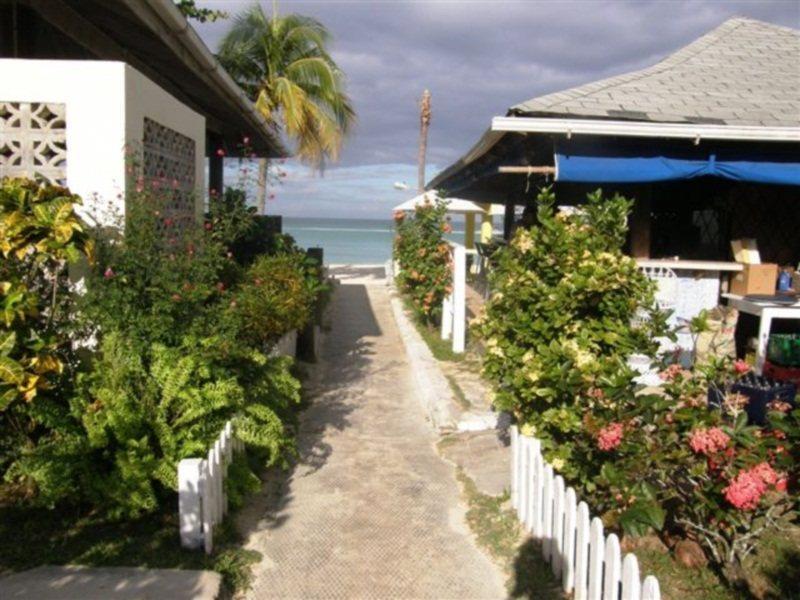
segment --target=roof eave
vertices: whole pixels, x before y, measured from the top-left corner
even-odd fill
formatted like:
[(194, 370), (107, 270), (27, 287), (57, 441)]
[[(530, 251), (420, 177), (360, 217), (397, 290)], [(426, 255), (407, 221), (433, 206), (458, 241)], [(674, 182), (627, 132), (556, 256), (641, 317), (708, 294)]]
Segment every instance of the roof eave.
[(586, 135), (681, 139), (702, 140), (753, 141), (764, 142), (800, 142), (800, 127), (746, 126), (684, 123), (674, 123), (612, 120), (583, 118), (517, 117), (497, 117), (492, 118), (491, 132), (541, 133), (576, 135)]
[(192, 59), (195, 65), (190, 64), (184, 60), (188, 68), (199, 69), (203, 80), (235, 105), (260, 137), (265, 141), (269, 151), (262, 153), (274, 159), (290, 155), (277, 138), (265, 119), (255, 108), (252, 102), (234, 81), (191, 26), (172, 0), (124, 0), (129, 9), (153, 29), (155, 24), (152, 17), (156, 16), (165, 30), (182, 48)]

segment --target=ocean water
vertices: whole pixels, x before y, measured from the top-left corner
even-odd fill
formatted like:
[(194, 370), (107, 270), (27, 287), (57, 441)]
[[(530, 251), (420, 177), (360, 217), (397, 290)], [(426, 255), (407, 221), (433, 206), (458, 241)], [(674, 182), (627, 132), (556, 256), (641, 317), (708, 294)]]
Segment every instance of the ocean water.
[[(291, 235), (301, 247), (322, 247), (324, 251), (324, 260), (326, 264), (383, 264), (391, 258), (393, 240), (395, 233), (394, 222), (390, 219), (382, 220), (316, 218), (283, 217), (283, 231)], [(463, 231), (456, 230), (451, 234), (453, 238), (463, 243)]]

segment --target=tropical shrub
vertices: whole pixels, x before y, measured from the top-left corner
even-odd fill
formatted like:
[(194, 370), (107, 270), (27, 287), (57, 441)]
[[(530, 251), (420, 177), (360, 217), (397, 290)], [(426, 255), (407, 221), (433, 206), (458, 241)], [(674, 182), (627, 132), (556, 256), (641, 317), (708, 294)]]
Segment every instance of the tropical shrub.
[(180, 226), (173, 218), (163, 215), (159, 208), (163, 200), (157, 195), (146, 192), (130, 197), (125, 224), (125, 235), (117, 239), (101, 239), (97, 245), (97, 266), (87, 275), (86, 292), (80, 300), (86, 331), (96, 335), (100, 332), (122, 331), (135, 347), (146, 347), (153, 343), (178, 344), (188, 331), (199, 334), (210, 332), (201, 330), (214, 324), (209, 313), (229, 295), (228, 291), (240, 278), (241, 270), (222, 242), (195, 228)]
[[(77, 360), (69, 341), (70, 322), (73, 316), (73, 299), (70, 293), (68, 268), (82, 260), (92, 258), (93, 245), (86, 232), (85, 225), (75, 211), (81, 200), (63, 188), (20, 179), (6, 179), (0, 182), (0, 305), (2, 316), (0, 320), (0, 472), (6, 472), (29, 447), (54, 441), (51, 431), (69, 421), (67, 402)], [(35, 492), (32, 487), (20, 484), (17, 491), (26, 496)]]
[(88, 440), (88, 460), (102, 467), (89, 476), (81, 489), (91, 504), (104, 508), (112, 517), (132, 517), (154, 510), (177, 490), (177, 464), (182, 458), (203, 456), (228, 419), (233, 419), (239, 436), (253, 449), (257, 449), (272, 464), (283, 461), (292, 450), (292, 437), (285, 425), (292, 407), (299, 403), (299, 384), (289, 373), (287, 359), (271, 358), (250, 347), (219, 338), (187, 338), (176, 348), (154, 343), (146, 355), (132, 353), (123, 336), (113, 333), (104, 336), (97, 364), (82, 380), (82, 394), (75, 404)]
[(284, 334), (292, 329), (301, 330), (311, 319), (316, 300), (321, 292), (321, 285), (315, 267), (303, 253), (295, 250), (277, 254), (260, 256), (245, 273), (244, 281), (237, 289), (228, 310), (228, 316), (237, 322), (236, 329), (241, 332), (242, 340), (257, 347), (264, 347), (273, 344)]
[[(0, 265), (6, 314), (2, 336), (3, 367), (16, 362), (38, 379), (30, 386), (12, 368), (1, 392), (10, 402), (0, 416), (0, 462), (6, 483), (34, 503), (51, 507), (58, 503), (85, 504), (115, 518), (130, 518), (174, 503), (177, 462), (184, 457), (203, 455), (228, 419), (233, 419), (240, 436), (262, 464), (281, 464), (294, 452), (293, 429), (300, 385), (290, 372), (291, 360), (266, 356), (264, 343), (307, 320), (320, 289), (304, 263), (304, 255), (280, 238), (273, 244), (279, 255), (255, 261), (248, 269), (229, 250), (254, 217), (235, 203), (224, 219), (198, 228), (163, 211), (171, 191), (139, 185), (139, 180), (128, 198), (124, 236), (96, 235), (96, 262), (86, 269), (77, 309), (66, 285), (65, 264), (91, 253), (93, 242), (71, 209), (80, 200), (63, 190), (13, 182), (3, 189), (2, 249), (11, 259)], [(254, 485), (246, 460), (231, 472), (230, 491), (239, 496)], [(268, 283), (264, 296), (255, 291), (258, 276)], [(246, 310), (238, 313), (240, 297)]]
[(605, 200), (599, 191), (588, 196), (586, 204), (572, 214), (555, 213), (554, 194), (547, 188), (538, 196), (538, 224), (530, 229), (519, 228), (508, 246), (495, 253), (496, 266), (491, 277), (492, 294), (474, 328), (485, 346), (483, 373), (494, 385), (494, 404), (499, 408), (513, 413), (523, 429), (541, 438), (545, 455), (567, 478), (588, 483), (599, 465), (590, 460), (592, 456), (576, 448), (576, 438), (584, 426), (583, 419), (602, 404), (611, 404), (631, 393), (633, 374), (625, 362), (632, 352), (654, 355), (657, 349), (656, 336), (664, 332), (664, 316), (655, 309), (653, 284), (638, 270), (635, 261), (621, 253), (626, 234), (626, 218), (632, 203), (618, 196)]
[[(773, 402), (766, 427), (749, 426), (744, 408), (747, 401), (743, 396), (727, 393), (719, 409), (709, 410), (707, 392), (719, 376), (732, 379), (746, 367), (727, 360), (689, 372), (673, 365), (661, 374), (666, 380), (663, 394), (631, 396), (585, 430), (584, 435), (593, 439), (607, 459), (596, 479), (595, 504), (605, 507), (605, 522), (616, 523), (629, 533), (640, 534), (652, 527), (668, 535), (696, 540), (728, 579), (734, 581), (741, 577), (741, 562), (756, 546), (765, 533), (785, 525), (794, 518), (797, 500), (796, 490), (798, 471), (800, 424), (787, 403)], [(620, 434), (609, 442), (607, 432), (614, 427)]]
[(443, 298), (451, 292), (451, 262), (449, 248), (444, 236), (450, 229), (450, 224), (446, 220), (446, 205), (440, 199), (435, 202), (426, 202), (417, 206), (414, 212), (408, 216), (402, 212), (395, 213), (395, 219), (397, 232), (394, 242), (394, 258), (399, 266), (396, 282), (401, 292), (407, 296), (417, 317), (424, 323), (431, 325), (436, 324), (441, 316)]
[[(732, 383), (749, 368), (742, 362), (720, 357), (698, 365), (690, 372), (673, 363), (662, 371), (663, 389), (658, 393), (638, 392), (624, 359), (633, 352), (655, 354), (655, 339), (665, 332), (664, 316), (653, 307), (653, 286), (640, 274), (633, 260), (621, 254), (629, 202), (617, 197), (604, 201), (599, 193), (591, 194), (582, 210), (570, 215), (553, 213), (554, 196), (547, 190), (539, 196), (538, 226), (519, 230), (507, 248), (498, 251), (492, 283), (494, 292), (476, 326), (485, 346), (484, 372), (494, 384), (496, 405), (515, 414), (522, 432), (540, 438), (548, 459), (602, 518), (606, 526), (633, 536), (656, 530), (667, 540), (695, 540), (731, 582), (741, 577), (741, 562), (756, 547), (763, 535), (796, 518), (800, 423), (788, 403), (772, 402), (765, 427), (748, 426), (744, 398), (729, 392)], [(721, 397), (718, 409), (709, 407), (709, 397)], [(691, 328), (701, 329), (701, 317)]]

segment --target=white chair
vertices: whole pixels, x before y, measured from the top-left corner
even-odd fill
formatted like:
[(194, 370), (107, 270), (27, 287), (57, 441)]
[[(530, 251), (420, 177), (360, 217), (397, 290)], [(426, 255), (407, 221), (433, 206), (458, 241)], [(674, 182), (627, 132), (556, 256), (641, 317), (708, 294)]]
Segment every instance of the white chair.
[[(670, 267), (656, 266), (658, 267), (639, 267), (639, 271), (658, 284), (655, 296), (657, 307), (663, 311), (673, 311), (667, 322), (670, 327), (675, 328), (679, 326), (678, 319), (674, 312), (678, 298), (678, 277)], [(657, 371), (649, 363), (649, 358), (643, 355), (634, 354), (629, 359), (629, 365), (640, 374), (636, 381), (642, 385), (653, 386), (661, 384)], [(666, 338), (658, 338), (660, 354), (672, 353), (682, 348), (678, 344)], [(646, 317), (642, 312), (633, 318), (633, 325), (642, 323)]]

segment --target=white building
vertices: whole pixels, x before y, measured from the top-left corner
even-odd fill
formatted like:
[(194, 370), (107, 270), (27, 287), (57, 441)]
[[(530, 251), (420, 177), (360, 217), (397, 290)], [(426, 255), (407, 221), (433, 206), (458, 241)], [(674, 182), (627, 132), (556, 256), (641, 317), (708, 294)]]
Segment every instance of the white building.
[[(103, 221), (124, 214), (123, 198), (128, 187), (143, 183), (131, 174), (133, 161), (147, 186), (166, 182), (174, 192), (164, 211), (178, 217), (198, 217), (202, 211), (206, 187), (222, 190), (222, 158), (216, 153), (220, 149), (234, 156), (245, 135), (254, 154), (271, 157), (281, 156), (285, 153), (260, 115), (206, 47), (171, 0), (88, 0), (0, 1), (0, 176), (37, 176), (63, 184), (84, 198), (88, 210)], [(206, 183), (206, 159), (209, 176)]]

